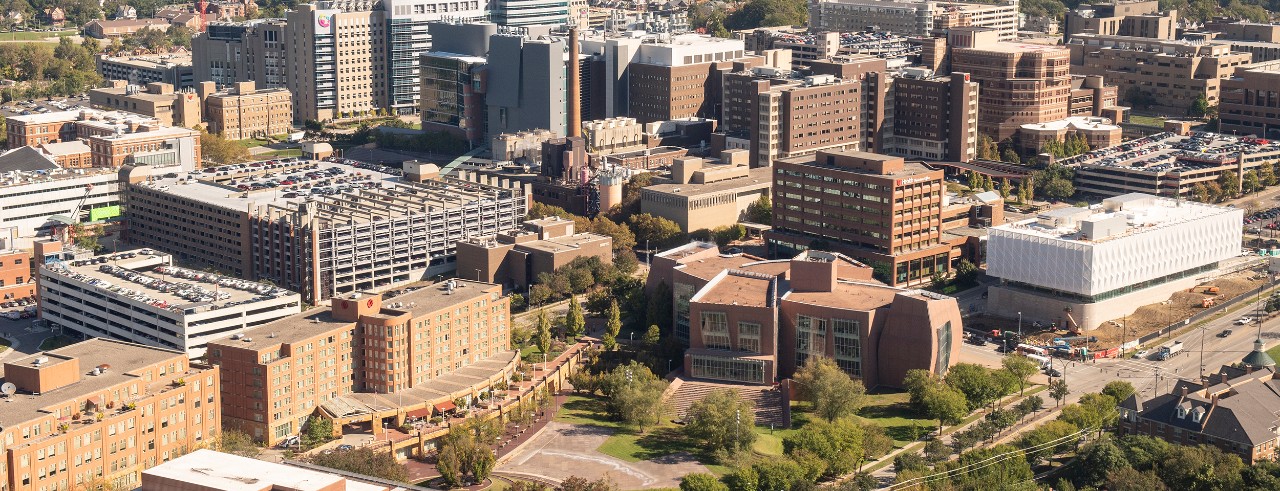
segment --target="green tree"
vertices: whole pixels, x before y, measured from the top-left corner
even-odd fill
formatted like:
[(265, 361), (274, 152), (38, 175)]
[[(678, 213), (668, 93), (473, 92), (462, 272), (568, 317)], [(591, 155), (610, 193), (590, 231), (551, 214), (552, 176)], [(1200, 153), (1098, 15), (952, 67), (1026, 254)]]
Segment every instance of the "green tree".
[(1039, 372), (1039, 364), (1027, 357), (1020, 354), (1007, 356), (1001, 360), (1003, 368), (1016, 377), (1021, 395), (1024, 391), (1029, 378)]
[(1191, 198), (1198, 202), (1207, 203), (1211, 202), (1212, 197), (1207, 187), (1201, 183), (1196, 183), (1191, 190), (1192, 196)]
[(824, 357), (811, 357), (806, 365), (797, 372), (794, 379), (799, 388), (800, 396), (811, 403), (817, 415), (829, 421), (855, 414), (865, 402), (866, 386), (859, 380), (853, 380), (837, 366), (833, 359)]
[(1244, 194), (1249, 194), (1260, 190), (1264, 187), (1257, 172), (1253, 170), (1245, 172), (1242, 182), (1242, 186)]
[(751, 222), (766, 225), (771, 225), (773, 213), (769, 195), (766, 191), (758, 199), (748, 206), (746, 213), (746, 219)]
[(1123, 402), (1136, 392), (1133, 385), (1127, 381), (1117, 380), (1108, 383), (1102, 390), (1102, 394), (1109, 396), (1117, 403)]
[(705, 473), (692, 473), (684, 476), (681, 480), (679, 487), (680, 491), (729, 491), (729, 488), (714, 475)]
[(1258, 174), (1261, 181), (1264, 186), (1268, 187), (1276, 185), (1278, 181), (1273, 162), (1268, 161), (1261, 164), (1258, 169)]
[(1010, 147), (1006, 147), (1001, 154), (1001, 160), (1005, 162), (1020, 163), (1021, 159), (1017, 151)]
[(617, 346), (617, 338), (622, 327), (620, 306), (615, 298), (610, 304), (606, 314), (606, 329), (603, 339), (606, 350), (615, 350)]
[(234, 164), (248, 161), (250, 157), (247, 148), (235, 142), (225, 139), (219, 135), (213, 134), (201, 129), (200, 147), (202, 159), (215, 165), (221, 165)]
[(575, 340), (585, 334), (585, 321), (582, 307), (577, 300), (577, 296), (574, 295), (570, 297), (568, 312), (565, 322), (565, 334), (568, 339)]
[[(1170, 489), (1153, 471), (1140, 471), (1128, 466), (1115, 469), (1107, 475), (1105, 482), (1105, 489), (1112, 491), (1166, 491)], [(1277, 489), (1273, 487), (1257, 487), (1251, 489)]]
[(332, 420), (322, 417), (313, 417), (307, 419), (302, 438), (302, 444), (308, 447), (313, 447), (333, 439), (333, 429)]
[(673, 292), (670, 286), (664, 281), (661, 281), (654, 289), (653, 294), (648, 297), (648, 303), (646, 313), (646, 317), (647, 323), (658, 326), (664, 330), (671, 330), (673, 319)]
[(966, 398), (969, 410), (974, 410), (990, 404), (1003, 395), (1001, 386), (993, 375), (993, 371), (980, 365), (969, 363), (959, 363), (952, 367), (944, 378), (947, 385), (960, 391)]
[(638, 243), (645, 242), (651, 247), (662, 248), (673, 245), (680, 240), (682, 233), (679, 225), (668, 219), (644, 213), (631, 216), (629, 223), (635, 234)]
[(75, 245), (80, 248), (90, 251), (97, 251), (100, 246), (98, 238), (99, 236), (99, 231), (98, 227), (86, 226), (80, 223), (74, 223), (70, 228), (70, 236)]
[(806, 3), (794, 0), (747, 0), (740, 8), (728, 14), (724, 22), (725, 27), (731, 31), (777, 26), (794, 26), (805, 25), (807, 18)]
[(656, 325), (650, 325), (644, 334), (643, 341), (645, 349), (649, 351), (656, 349), (661, 341), (661, 333), (660, 328)]
[(1055, 178), (1046, 182), (1041, 193), (1047, 198), (1061, 200), (1066, 199), (1075, 194), (1074, 186), (1070, 180)]
[(739, 397), (736, 391), (729, 389), (719, 389), (711, 392), (700, 400), (693, 403), (688, 410), (684, 430), (689, 437), (700, 442), (712, 451), (722, 451), (731, 456), (750, 449), (757, 436), (754, 430), (755, 421), (753, 403)]
[(1228, 170), (1222, 172), (1216, 181), (1221, 189), (1220, 193), (1217, 197), (1218, 200), (1224, 200), (1232, 198), (1238, 194), (1240, 187), (1240, 182), (1237, 174), (1233, 171)]
[(551, 322), (545, 309), (540, 309), (537, 319), (536, 342), (538, 348), (540, 352), (545, 354), (549, 353), (552, 339), (551, 330)]
[(806, 481), (803, 470), (793, 459), (767, 459), (756, 463), (752, 466), (757, 480), (759, 490), (789, 490)]
[(946, 424), (958, 424), (968, 412), (966, 398), (963, 393), (944, 384), (934, 384), (923, 391), (922, 402), (926, 413), (930, 418), (939, 420), (939, 433)]
[(923, 450), (925, 458), (930, 463), (936, 463), (941, 462), (949, 458), (952, 453), (951, 447), (947, 445), (940, 439), (934, 438), (927, 442)]
[(1077, 483), (1088, 486), (1097, 486), (1104, 485), (1107, 481), (1109, 474), (1120, 469), (1131, 467), (1123, 453), (1113, 442), (1110, 438), (1105, 437), (1086, 446), (1079, 455), (1079, 466), (1077, 466)]
[(1203, 94), (1199, 94), (1192, 102), (1188, 112), (1189, 115), (1197, 118), (1204, 117), (1209, 113), (1210, 105)]
[(606, 374), (601, 381), (602, 391), (608, 399), (606, 406), (612, 414), (617, 416), (627, 423), (635, 425), (642, 434), (647, 426), (651, 426), (660, 422), (665, 410), (665, 405), (661, 397), (668, 383), (658, 377), (646, 366), (632, 359), (628, 364), (617, 366)]
[(407, 482), (410, 477), (405, 466), (397, 461), (391, 453), (369, 447), (358, 447), (350, 450), (337, 450), (327, 453), (314, 453), (304, 459), (312, 464), (398, 482)]
[(224, 430), (218, 435), (214, 448), (219, 451), (250, 458), (257, 458), (261, 455), (263, 450), (253, 439), (251, 435), (242, 431), (234, 430)]
[(1064, 379), (1059, 378), (1051, 379), (1048, 385), (1048, 390), (1050, 397), (1056, 401), (1056, 405), (1060, 405), (1063, 400), (1071, 393)]
[(1070, 423), (1054, 419), (1034, 429), (1023, 434), (1019, 441), (1019, 447), (1026, 449), (1036, 449), (1027, 451), (1026, 458), (1033, 463), (1038, 463), (1073, 447), (1079, 439), (1078, 433), (1079, 429)]
[(785, 437), (783, 441), (784, 453), (791, 456), (802, 455), (811, 455), (821, 462), (816, 462), (819, 476), (832, 477), (847, 474), (855, 470), (857, 464), (864, 458), (863, 447), (863, 429), (851, 419), (846, 418), (831, 422), (819, 420), (807, 423), (794, 433)]

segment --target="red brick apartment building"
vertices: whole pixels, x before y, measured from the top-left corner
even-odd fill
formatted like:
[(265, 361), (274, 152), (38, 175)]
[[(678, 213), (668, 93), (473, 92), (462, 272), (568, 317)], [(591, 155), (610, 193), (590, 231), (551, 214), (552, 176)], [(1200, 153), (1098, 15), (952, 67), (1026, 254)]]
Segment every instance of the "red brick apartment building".
[(30, 262), (31, 254), (21, 250), (0, 252), (0, 301), (5, 301), (24, 298), (35, 297), (36, 284), (33, 279), (33, 272)]
[[(509, 302), (498, 285), (461, 280), (452, 280), (385, 300), (380, 294), (358, 293), (331, 298), (330, 305), (278, 320), (208, 345), (208, 363), (222, 367), (227, 382), (222, 386), (226, 427), (239, 429), (270, 445), (301, 431), (308, 418), (318, 416), (352, 422), (351, 407), (368, 407), (363, 395), (397, 394), (388, 400), (408, 407), (454, 400), (453, 392), (439, 387), (464, 388), (470, 394), (470, 385), (450, 378), (450, 374), (469, 374), (469, 384), (487, 385), (492, 375), (515, 361), (510, 351)], [(373, 414), (363, 414), (365, 422), (378, 417)]]
[(100, 477), (117, 489), (133, 489), (138, 486), (141, 472), (189, 452), (220, 430), (219, 368), (191, 365), (185, 353), (100, 338), (96, 338), (62, 348), (8, 360), (3, 364), (3, 382), (15, 384), (17, 394), (1, 396), (6, 400), (0, 413), (0, 446), (6, 458), (0, 470), (0, 491), (27, 491), (79, 489), (88, 482)]

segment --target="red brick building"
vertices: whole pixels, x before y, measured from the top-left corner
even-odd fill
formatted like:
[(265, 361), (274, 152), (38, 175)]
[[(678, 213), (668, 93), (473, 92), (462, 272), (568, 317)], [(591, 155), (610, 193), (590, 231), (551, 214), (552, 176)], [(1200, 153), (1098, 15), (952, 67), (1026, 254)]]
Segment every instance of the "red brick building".
[(688, 310), (689, 346), (684, 358), (685, 373), (694, 378), (753, 384), (771, 384), (791, 377), (813, 357), (830, 357), (846, 373), (870, 386), (900, 387), (908, 369), (924, 369), (942, 376), (955, 363), (960, 346), (962, 328), (959, 308), (954, 298), (913, 290), (897, 289), (871, 279), (871, 268), (840, 254), (808, 251), (786, 261), (759, 261), (749, 256), (733, 255), (709, 257), (674, 267), (671, 281), (681, 286), (683, 273), (701, 276), (720, 269), (685, 301), (678, 297), (685, 288), (675, 288), (677, 311)]

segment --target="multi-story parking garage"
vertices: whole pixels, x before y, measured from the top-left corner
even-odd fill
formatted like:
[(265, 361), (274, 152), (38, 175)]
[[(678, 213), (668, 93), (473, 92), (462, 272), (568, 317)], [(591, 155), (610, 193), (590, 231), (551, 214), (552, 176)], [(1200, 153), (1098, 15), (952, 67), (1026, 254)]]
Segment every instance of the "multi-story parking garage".
[(343, 293), (390, 287), (454, 270), (455, 243), (471, 237), (488, 236), (518, 229), (527, 209), (527, 189), (504, 181), (486, 185), (437, 176), (410, 179), (334, 163), (299, 162), (256, 165), (211, 172), (151, 176), (142, 168), (128, 174), (126, 189), (130, 240), (173, 253), (183, 261), (207, 265), (243, 278), (264, 279), (299, 292), (312, 303)]

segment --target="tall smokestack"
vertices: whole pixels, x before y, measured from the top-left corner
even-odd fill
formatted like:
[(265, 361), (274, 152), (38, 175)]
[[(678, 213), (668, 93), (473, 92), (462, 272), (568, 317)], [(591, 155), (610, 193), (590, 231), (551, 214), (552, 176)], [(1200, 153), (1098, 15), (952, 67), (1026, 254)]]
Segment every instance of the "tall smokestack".
[(578, 29), (572, 26), (569, 31), (569, 69), (568, 92), (568, 116), (567, 121), (569, 137), (581, 137), (581, 101), (579, 51)]

